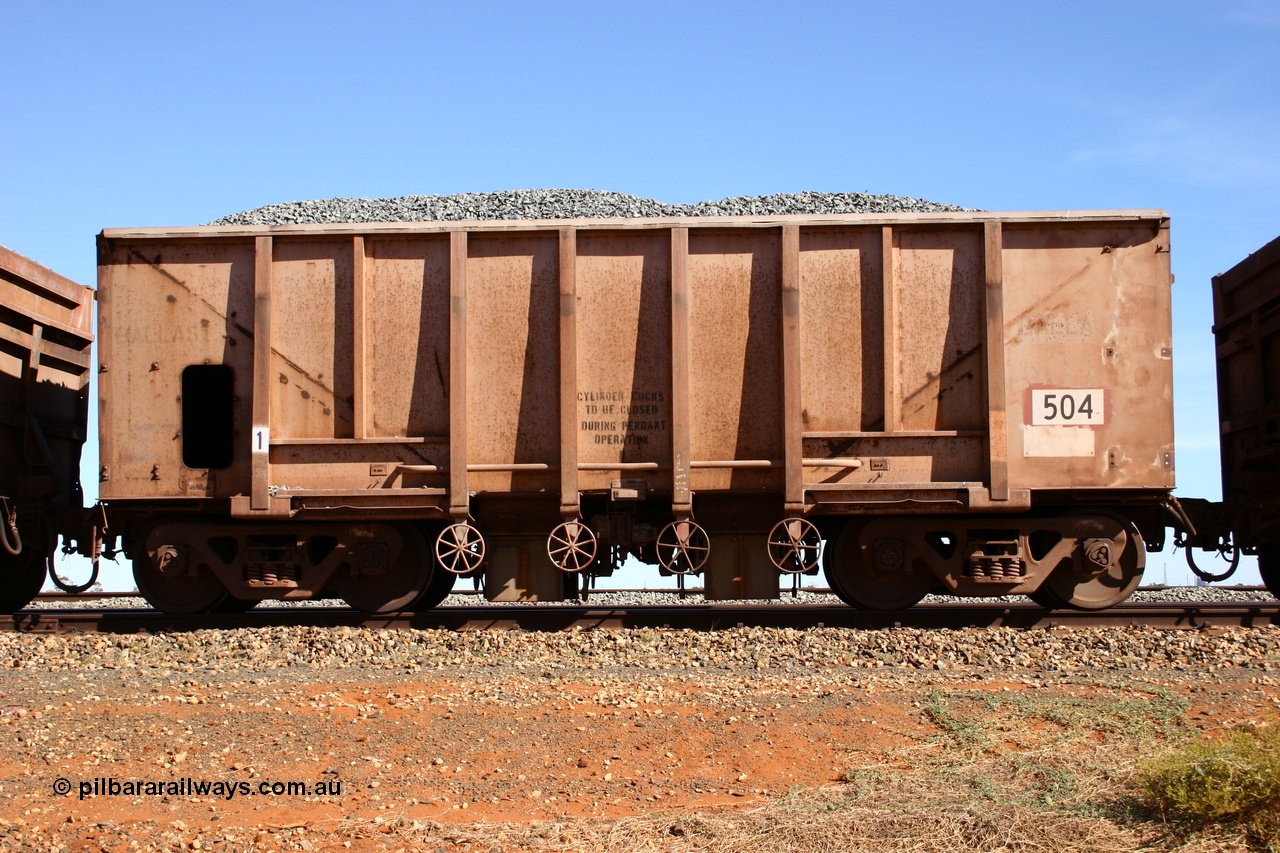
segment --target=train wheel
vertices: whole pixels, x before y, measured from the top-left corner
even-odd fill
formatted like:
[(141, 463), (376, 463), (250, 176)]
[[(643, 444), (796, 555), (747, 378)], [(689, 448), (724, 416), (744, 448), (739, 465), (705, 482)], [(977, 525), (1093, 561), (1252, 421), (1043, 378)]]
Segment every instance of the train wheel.
[(167, 613), (188, 614), (204, 612), (218, 605), (227, 594), (226, 588), (208, 567), (190, 565), (188, 548), (183, 545), (164, 542), (155, 530), (147, 535), (139, 552), (134, 554), (133, 567), (135, 582), (140, 593), (153, 608)]
[(0, 548), (0, 612), (11, 613), (27, 606), (41, 590), (47, 578), (48, 556), (37, 553), (36, 538), (30, 536), (30, 540), (19, 554), (13, 556)]
[[(1118, 530), (1110, 540), (1098, 539), (1085, 540), (1081, 546), (1085, 553), (1078, 562), (1060, 566), (1053, 571), (1037, 593), (1044, 591), (1061, 601), (1062, 606), (1074, 609), (1094, 611), (1110, 608), (1124, 601), (1137, 589), (1141, 582), (1145, 560), (1143, 540), (1137, 530), (1130, 525), (1117, 522)], [(1105, 561), (1105, 568), (1098, 569)]]
[(396, 528), (402, 540), (399, 556), (379, 573), (356, 572), (354, 568), (336, 573), (330, 582), (337, 594), (353, 608), (367, 613), (388, 613), (406, 610), (428, 590), (433, 568), (428, 559), (425, 541), (414, 527), (405, 526)]
[(850, 606), (878, 610), (894, 610), (910, 608), (930, 593), (935, 581), (935, 575), (928, 570), (914, 566), (905, 553), (894, 554), (891, 546), (886, 545), (879, 558), (866, 553), (861, 546), (861, 525), (847, 524), (828, 544), (824, 554), (824, 569), (832, 590)]
[(1263, 583), (1273, 596), (1280, 599), (1280, 546), (1274, 545), (1264, 545), (1259, 548), (1258, 555), (1258, 566)]
[(217, 614), (226, 614), (231, 615), (245, 613), (254, 608), (261, 602), (257, 599), (240, 599), (228, 593), (222, 600), (208, 608), (206, 612)]
[(1031, 599), (1034, 603), (1046, 609), (1052, 610), (1065, 608), (1066, 606), (1052, 591), (1048, 589), (1047, 584), (1042, 586), (1035, 591), (1027, 594), (1027, 597)]
[(440, 605), (451, 592), (459, 575), (448, 571), (438, 564), (433, 564), (432, 568), (431, 577), (426, 590), (413, 604), (411, 609), (418, 611), (430, 610)]

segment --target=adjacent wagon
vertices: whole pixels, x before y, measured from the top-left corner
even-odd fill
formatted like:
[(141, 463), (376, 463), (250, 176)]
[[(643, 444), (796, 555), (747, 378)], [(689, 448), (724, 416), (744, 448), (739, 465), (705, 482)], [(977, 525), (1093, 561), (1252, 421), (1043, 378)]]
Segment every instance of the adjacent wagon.
[(1199, 532), (1193, 543), (1210, 548), (1230, 542), (1238, 559), (1240, 551), (1257, 555), (1262, 579), (1272, 593), (1280, 597), (1280, 238), (1275, 239), (1226, 272), (1213, 277), (1214, 331), (1216, 347), (1223, 503), (1196, 506)]
[(86, 438), (94, 292), (10, 250), (0, 247), (0, 611), (8, 612), (26, 605), (42, 588), (59, 534), (65, 535), (67, 546), (95, 557), (97, 534), (84, 510), (80, 478), (81, 451)]

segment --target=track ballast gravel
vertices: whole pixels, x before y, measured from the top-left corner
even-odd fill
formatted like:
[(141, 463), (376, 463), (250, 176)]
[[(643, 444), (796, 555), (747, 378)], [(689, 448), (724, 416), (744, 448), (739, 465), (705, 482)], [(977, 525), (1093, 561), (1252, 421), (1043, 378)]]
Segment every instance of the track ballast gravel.
[(623, 193), (586, 189), (531, 189), (445, 195), (413, 195), (394, 198), (336, 198), (278, 203), (226, 216), (207, 224), (214, 225), (269, 225), (386, 222), (700, 217), (947, 212), (961, 212), (973, 209), (911, 197), (857, 192), (805, 192), (728, 198), (691, 204), (671, 204)]

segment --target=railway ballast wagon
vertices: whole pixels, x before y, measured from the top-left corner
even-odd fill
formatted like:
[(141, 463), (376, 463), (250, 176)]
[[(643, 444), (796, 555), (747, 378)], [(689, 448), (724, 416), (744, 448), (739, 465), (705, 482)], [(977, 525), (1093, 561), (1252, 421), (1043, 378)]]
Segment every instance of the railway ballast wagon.
[(1058, 213), (955, 213), (605, 220), (446, 222), (104, 230), (99, 239), (101, 494), (148, 601), (170, 612), (246, 606), (259, 599), (338, 595), (359, 609), (380, 612), (438, 604), (458, 576), (475, 577), (491, 600), (560, 600), (631, 556), (668, 574), (701, 573), (708, 599), (778, 597), (781, 577), (825, 569), (830, 584), (850, 605), (905, 608), (936, 588), (960, 595), (1026, 594), (1043, 603), (1098, 609), (1120, 602), (1140, 583), (1145, 549), (1162, 546), (1174, 480), (1169, 221), (1161, 210)]
[(97, 531), (92, 529), (92, 513), (84, 512), (79, 470), (81, 451), (86, 438), (94, 292), (6, 248), (0, 246), (0, 613), (24, 607), (43, 587), (59, 534), (64, 534), (67, 548), (96, 557)]

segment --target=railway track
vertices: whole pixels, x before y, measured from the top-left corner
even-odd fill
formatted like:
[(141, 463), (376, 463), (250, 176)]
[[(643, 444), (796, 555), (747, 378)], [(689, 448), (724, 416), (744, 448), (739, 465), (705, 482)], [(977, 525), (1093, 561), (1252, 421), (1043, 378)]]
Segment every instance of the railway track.
[(1050, 611), (1031, 604), (932, 604), (901, 611), (869, 611), (828, 604), (707, 604), (618, 606), (566, 605), (504, 605), (446, 606), (423, 612), (373, 615), (338, 607), (261, 607), (247, 613), (177, 615), (136, 608), (118, 609), (67, 608), (26, 610), (0, 618), (0, 629), (28, 633), (135, 633), (291, 626), (405, 629), (552, 631), (639, 628), (672, 628), (708, 631), (742, 627), (792, 628), (839, 627), (869, 630), (902, 627), (933, 629), (977, 627), (1044, 628), (1113, 627), (1195, 628), (1216, 627), (1260, 627), (1280, 625), (1280, 601), (1251, 602), (1141, 603), (1119, 606), (1102, 612)]

